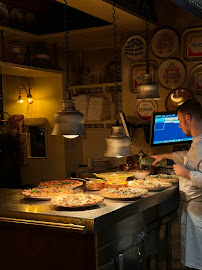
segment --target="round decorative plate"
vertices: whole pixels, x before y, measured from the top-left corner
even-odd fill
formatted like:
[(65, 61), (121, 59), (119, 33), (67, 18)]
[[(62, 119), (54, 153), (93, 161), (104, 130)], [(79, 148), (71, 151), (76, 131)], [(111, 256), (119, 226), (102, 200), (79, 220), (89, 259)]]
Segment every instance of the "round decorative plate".
[(24, 18), (22, 12), (18, 9), (16, 8), (12, 8), (10, 11), (10, 21), (13, 26), (15, 26), (15, 28), (19, 28), (23, 26), (24, 20)]
[(145, 40), (142, 36), (138, 35), (133, 35), (135, 36), (131, 36), (126, 42), (124, 48), (125, 55), (129, 60), (134, 61), (139, 61), (141, 59), (145, 56), (146, 46), (146, 42)]
[(9, 21), (9, 13), (7, 8), (4, 4), (0, 2), (0, 25), (7, 25)]
[(25, 22), (25, 25), (27, 29), (33, 31), (37, 29), (37, 22), (35, 17), (34, 14), (30, 13), (27, 13), (24, 18)]
[(144, 120), (146, 121), (151, 119), (152, 117), (153, 112), (157, 112), (157, 102), (154, 100), (141, 100), (137, 102), (135, 109), (136, 115), (137, 115), (139, 119)]
[(194, 91), (196, 95), (198, 95), (202, 96), (202, 64), (200, 64), (196, 66), (191, 70), (189, 78), (189, 88), (193, 91)]
[(152, 50), (155, 55), (160, 58), (166, 58), (170, 57), (175, 53), (178, 48), (179, 44), (179, 40), (177, 35), (173, 30), (167, 29), (162, 29), (155, 33), (152, 39)]
[(158, 70), (158, 75), (159, 81), (163, 87), (167, 88), (168, 89), (176, 89), (180, 87), (184, 81), (185, 80), (186, 72), (184, 65), (178, 60), (174, 59), (170, 59), (161, 63)]
[(186, 89), (178, 89), (170, 92), (167, 97), (166, 100), (165, 104), (167, 112), (168, 111), (175, 111), (178, 107), (180, 105), (185, 101), (188, 99), (193, 99), (194, 97), (193, 93), (190, 91)]

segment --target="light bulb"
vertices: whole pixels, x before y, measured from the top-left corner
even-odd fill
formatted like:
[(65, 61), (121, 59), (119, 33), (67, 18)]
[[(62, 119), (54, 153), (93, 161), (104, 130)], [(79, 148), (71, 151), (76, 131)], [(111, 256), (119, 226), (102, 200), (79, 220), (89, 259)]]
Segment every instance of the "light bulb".
[(69, 139), (73, 139), (79, 136), (80, 135), (64, 135), (62, 136)]
[(20, 93), (18, 98), (17, 103), (20, 104), (24, 103), (24, 101), (22, 97), (22, 94)]
[(31, 105), (33, 102), (33, 98), (30, 92), (30, 89), (29, 92), (27, 96), (27, 100)]
[(116, 158), (122, 158), (124, 156), (116, 156)]
[(31, 105), (33, 103), (33, 99), (32, 98), (28, 98), (27, 100)]

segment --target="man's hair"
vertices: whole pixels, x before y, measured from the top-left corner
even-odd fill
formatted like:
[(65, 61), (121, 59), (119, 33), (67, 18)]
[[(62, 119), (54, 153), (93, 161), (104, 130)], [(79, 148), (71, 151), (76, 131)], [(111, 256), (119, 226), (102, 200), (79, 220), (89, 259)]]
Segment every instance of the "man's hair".
[(198, 120), (202, 120), (202, 107), (200, 103), (193, 99), (189, 99), (187, 100), (177, 108), (176, 113), (176, 115), (179, 111), (180, 112), (186, 115), (191, 115), (189, 116), (193, 117)]

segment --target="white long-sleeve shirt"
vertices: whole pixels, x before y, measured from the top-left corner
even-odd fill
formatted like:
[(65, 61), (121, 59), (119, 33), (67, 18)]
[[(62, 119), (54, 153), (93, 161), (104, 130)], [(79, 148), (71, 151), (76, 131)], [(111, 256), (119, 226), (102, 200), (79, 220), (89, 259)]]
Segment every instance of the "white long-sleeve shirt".
[(194, 138), (191, 147), (189, 151), (181, 151), (173, 152), (173, 159), (175, 163), (182, 163), (184, 164), (186, 168), (190, 170), (190, 179), (185, 178), (181, 179), (180, 180), (180, 191), (184, 192), (185, 194), (186, 199), (188, 200), (202, 196), (202, 134), (200, 134), (200, 135)]

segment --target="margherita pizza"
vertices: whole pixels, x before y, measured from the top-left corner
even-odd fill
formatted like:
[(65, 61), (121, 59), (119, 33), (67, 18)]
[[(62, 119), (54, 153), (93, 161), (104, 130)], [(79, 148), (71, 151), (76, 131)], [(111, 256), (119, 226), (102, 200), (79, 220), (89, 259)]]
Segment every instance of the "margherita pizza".
[(44, 189), (40, 188), (36, 188), (24, 190), (22, 191), (22, 195), (23, 195), (27, 198), (47, 199), (47, 200), (52, 198), (53, 196), (57, 196), (63, 194), (68, 194), (73, 192), (73, 190), (71, 189), (62, 188), (58, 187), (55, 187), (51, 188), (46, 188)]
[(134, 180), (129, 182), (129, 186), (134, 187), (138, 187), (145, 188), (150, 191), (158, 191), (163, 190), (172, 186), (172, 184), (171, 183), (155, 180)]
[(179, 178), (178, 176), (173, 174), (174, 175), (162, 174), (159, 174), (155, 175), (150, 175), (146, 177), (146, 180), (154, 180), (163, 181), (171, 183), (177, 183), (179, 182)]
[(137, 188), (127, 187), (121, 187), (119, 188), (106, 188), (101, 190), (100, 193), (103, 196), (107, 198), (114, 199), (127, 199), (139, 197), (147, 193), (148, 191), (148, 190), (138, 187)]
[(58, 196), (51, 199), (51, 204), (55, 206), (63, 207), (74, 208), (84, 207), (96, 205), (101, 204), (104, 200), (104, 198), (98, 195), (88, 194), (81, 193), (77, 193), (75, 194), (71, 194)]
[(64, 180), (56, 180), (44, 182), (41, 182), (39, 185), (40, 188), (59, 187), (68, 188), (71, 188), (72, 189), (83, 185), (83, 182), (76, 180), (66, 179)]

